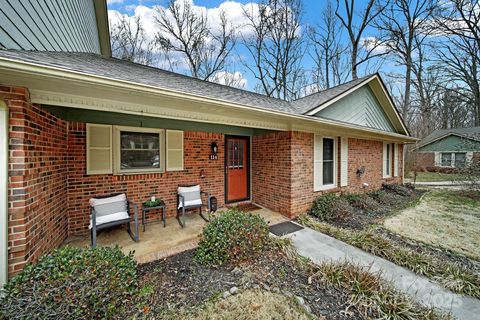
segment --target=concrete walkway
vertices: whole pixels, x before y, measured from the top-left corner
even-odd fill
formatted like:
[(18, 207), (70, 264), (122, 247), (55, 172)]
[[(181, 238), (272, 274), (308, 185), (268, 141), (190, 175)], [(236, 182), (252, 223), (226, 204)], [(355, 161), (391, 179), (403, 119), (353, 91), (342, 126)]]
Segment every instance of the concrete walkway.
[(381, 271), (384, 278), (392, 282), (396, 289), (411, 296), (417, 301), (427, 306), (433, 306), (445, 312), (450, 312), (455, 318), (468, 320), (475, 319), (479, 319), (480, 313), (480, 300), (463, 296), (453, 293), (424, 277), (419, 276), (412, 272), (389, 261), (372, 255), (336, 239), (316, 231), (309, 228), (306, 228), (288, 235), (292, 238), (294, 244), (297, 249), (299, 254), (310, 259), (316, 263), (328, 261), (340, 262), (346, 260), (362, 266), (371, 267), (372, 272)]

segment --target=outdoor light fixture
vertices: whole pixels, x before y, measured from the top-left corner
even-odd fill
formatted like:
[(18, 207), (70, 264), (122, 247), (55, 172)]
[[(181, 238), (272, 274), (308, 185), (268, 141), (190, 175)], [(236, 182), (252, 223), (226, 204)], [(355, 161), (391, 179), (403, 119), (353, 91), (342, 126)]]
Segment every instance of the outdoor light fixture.
[(218, 158), (218, 153), (217, 155), (218, 150), (218, 146), (216, 142), (216, 141), (211, 143), (211, 149), (210, 160), (217, 160)]
[(364, 166), (360, 166), (362, 167), (358, 168), (356, 172), (357, 176), (361, 178), (364, 174), (365, 172), (365, 168)]

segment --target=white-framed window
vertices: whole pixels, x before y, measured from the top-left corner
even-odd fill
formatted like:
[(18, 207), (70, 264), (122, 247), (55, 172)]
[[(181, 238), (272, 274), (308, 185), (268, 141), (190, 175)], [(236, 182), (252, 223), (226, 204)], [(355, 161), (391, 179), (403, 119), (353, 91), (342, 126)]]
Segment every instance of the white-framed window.
[(384, 142), (383, 147), (383, 178), (387, 178), (392, 176), (392, 169), (393, 149), (393, 144)]
[(156, 172), (173, 171), (183, 170), (184, 153), (183, 148), (183, 131), (154, 128), (119, 126), (91, 124), (87, 124), (87, 174), (128, 174)]
[(118, 174), (127, 173), (158, 172), (163, 172), (165, 160), (164, 143), (164, 136), (165, 132), (163, 129), (143, 128), (119, 126), (114, 126), (114, 173)]
[(450, 167), (463, 168), (466, 164), (468, 161), (469, 156), (468, 152), (441, 152), (440, 155), (440, 161), (439, 165), (443, 167)]
[(315, 135), (314, 140), (314, 191), (316, 191), (334, 188), (337, 186), (337, 139), (334, 137), (326, 137), (318, 135)]

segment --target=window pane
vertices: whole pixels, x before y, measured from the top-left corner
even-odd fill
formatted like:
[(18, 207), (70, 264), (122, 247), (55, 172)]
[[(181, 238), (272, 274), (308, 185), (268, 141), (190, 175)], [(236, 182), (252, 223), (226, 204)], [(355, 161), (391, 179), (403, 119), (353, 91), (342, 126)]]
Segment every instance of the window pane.
[(450, 153), (442, 153), (441, 156), (441, 165), (444, 166), (451, 166), (452, 164), (452, 154)]
[(323, 160), (326, 161), (330, 160), (333, 161), (334, 153), (334, 141), (333, 139), (325, 138), (323, 140)]
[(123, 130), (120, 134), (121, 150), (121, 169), (156, 169), (160, 168), (160, 148), (159, 133), (128, 132)]
[(325, 162), (324, 160), (323, 167), (323, 183), (324, 185), (333, 184), (334, 180), (334, 162), (332, 161)]
[(466, 160), (466, 153), (455, 153), (455, 167), (459, 168), (463, 168), (465, 166)]

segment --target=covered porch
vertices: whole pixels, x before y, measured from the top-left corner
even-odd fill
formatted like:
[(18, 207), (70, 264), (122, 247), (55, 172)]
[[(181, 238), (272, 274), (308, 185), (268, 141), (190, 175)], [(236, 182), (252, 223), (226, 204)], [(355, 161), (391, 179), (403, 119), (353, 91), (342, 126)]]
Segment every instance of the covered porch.
[[(200, 234), (207, 223), (196, 212), (190, 212), (186, 218), (186, 227), (182, 228), (175, 217), (168, 217), (165, 228), (162, 222), (157, 222), (146, 225), (144, 233), (141, 223), (139, 226), (139, 242), (134, 242), (124, 228), (116, 228), (105, 230), (98, 234), (97, 241), (97, 246), (100, 247), (119, 245), (125, 254), (134, 251), (134, 257), (138, 263), (145, 263), (167, 257), (196, 247), (198, 243)], [(288, 220), (285, 216), (265, 208), (255, 207), (252, 205), (249, 211), (254, 214), (258, 214), (264, 218), (269, 225), (274, 225)], [(80, 236), (70, 236), (64, 241), (62, 245), (68, 245), (78, 247), (85, 248), (90, 246), (90, 238), (87, 234)]]

